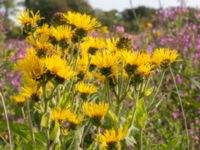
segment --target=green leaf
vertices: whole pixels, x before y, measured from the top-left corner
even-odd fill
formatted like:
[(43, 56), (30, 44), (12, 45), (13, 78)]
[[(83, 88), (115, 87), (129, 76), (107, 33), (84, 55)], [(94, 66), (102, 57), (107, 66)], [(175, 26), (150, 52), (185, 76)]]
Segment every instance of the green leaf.
[(49, 113), (46, 113), (42, 115), (41, 124), (42, 127), (47, 128), (49, 124)]
[(177, 137), (172, 139), (171, 140), (167, 145), (167, 146), (166, 150), (171, 150), (177, 147), (179, 140), (179, 138)]
[(111, 120), (113, 123), (118, 123), (119, 121), (118, 117), (110, 110), (109, 109), (108, 116)]
[(97, 144), (98, 143), (94, 142), (86, 149), (88, 150), (92, 150), (96, 149), (97, 145)]
[(30, 130), (25, 124), (21, 124), (13, 122), (10, 123), (11, 132), (12, 132), (18, 135), (22, 138), (27, 141), (31, 140)]
[(68, 149), (69, 150), (81, 150), (80, 146), (83, 134), (84, 128), (85, 127), (80, 127), (82, 128), (78, 128), (74, 133), (73, 141), (70, 145)]
[(54, 123), (54, 127), (50, 134), (50, 138), (52, 141), (56, 141), (59, 140), (60, 132), (60, 126), (58, 121), (55, 121)]
[(146, 97), (152, 94), (152, 93), (154, 89), (153, 88), (149, 88), (145, 90), (144, 93), (145, 98)]
[(130, 128), (132, 124), (133, 116), (133, 110), (131, 108), (131, 110), (125, 121), (124, 126), (128, 128)]
[(147, 113), (145, 107), (144, 98), (142, 98), (138, 100), (136, 104), (136, 108), (134, 116), (134, 124), (137, 128), (141, 129), (144, 128), (146, 120), (147, 120)]
[(44, 132), (37, 132), (35, 133), (36, 141), (39, 143), (41, 144), (39, 145), (44, 144), (45, 146), (46, 142), (46, 136)]
[(200, 108), (200, 102), (198, 101), (196, 101), (192, 99), (186, 99), (186, 103), (193, 106), (193, 107)]

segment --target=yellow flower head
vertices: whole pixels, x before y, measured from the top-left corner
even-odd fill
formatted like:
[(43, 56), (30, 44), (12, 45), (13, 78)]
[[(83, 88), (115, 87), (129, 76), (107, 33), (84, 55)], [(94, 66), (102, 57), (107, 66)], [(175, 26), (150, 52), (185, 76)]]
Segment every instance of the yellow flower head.
[(154, 66), (152, 64), (148, 63), (140, 65), (137, 69), (137, 73), (140, 75), (144, 75), (145, 76), (150, 74)]
[(97, 18), (92, 18), (92, 17), (86, 14), (82, 14), (77, 12), (69, 12), (71, 11), (67, 12), (68, 13), (64, 14), (64, 18), (65, 18), (67, 23), (78, 29), (83, 29), (81, 30), (88, 31), (94, 29), (98, 27), (100, 27), (100, 23), (95, 19)]
[(34, 33), (35, 33), (35, 34), (40, 36), (41, 35), (48, 35), (49, 36), (51, 34), (50, 29), (48, 24), (44, 24), (41, 26), (37, 27)]
[(109, 130), (105, 130), (104, 133), (100, 133), (97, 135), (98, 139), (98, 143), (99, 141), (104, 147), (110, 149), (108, 148), (112, 148), (115, 147), (118, 143), (119, 145), (119, 142), (125, 138), (128, 132), (128, 130), (126, 129), (113, 129), (113, 128)]
[(21, 25), (26, 26), (30, 26), (34, 27), (36, 26), (38, 21), (42, 19), (44, 19), (40, 16), (40, 12), (38, 10), (34, 15), (34, 12), (28, 9), (26, 11), (22, 12), (20, 12), (19, 16), (17, 18), (20, 22)]
[(72, 128), (73, 129), (83, 121), (83, 116), (80, 114), (78, 114), (74, 112), (68, 111), (67, 114), (66, 118), (67, 120), (70, 124), (70, 128)]
[(33, 35), (29, 35), (26, 39), (27, 42), (34, 47), (36, 52), (37, 56), (42, 57), (51, 56), (53, 54), (57, 52), (54, 50), (54, 46), (53, 45), (49, 39), (49, 34), (47, 34), (41, 33), (40, 35), (40, 31), (37, 31), (38, 35), (36, 33), (33, 37)]
[(76, 90), (82, 94), (91, 94), (97, 92), (97, 87), (96, 86), (87, 84), (83, 82), (81, 82), (76, 85)]
[(21, 70), (24, 76), (31, 79), (35, 80), (39, 80), (41, 77), (45, 72), (45, 64), (43, 60), (37, 57), (34, 49), (29, 49), (28, 48), (27, 53), (24, 58), (24, 59), (19, 60), (17, 63), (19, 70)]
[(106, 46), (104, 39), (100, 37), (99, 38), (95, 38), (95, 37), (90, 36), (83, 39), (85, 40), (80, 44), (82, 45), (80, 45), (83, 55), (86, 54), (90, 54), (94, 55), (97, 51), (105, 48)]
[(89, 60), (88, 55), (83, 55), (81, 58), (79, 55), (78, 59), (77, 70), (83, 73), (87, 72), (89, 63)]
[(107, 38), (106, 41), (106, 46), (107, 50), (111, 52), (115, 52), (118, 51), (117, 44), (119, 42), (119, 38)]
[[(134, 74), (138, 67), (144, 64), (148, 64), (150, 61), (150, 54), (146, 52), (131, 51), (129, 50), (123, 50), (119, 53), (121, 53), (121, 57), (123, 62), (124, 62), (125, 69), (126, 71), (129, 75)], [(141, 70), (140, 68), (139, 70)]]
[(20, 91), (21, 95), (29, 99), (31, 98), (33, 100), (37, 102), (39, 100), (39, 96), (41, 93), (41, 91), (38, 87), (35, 81), (34, 80), (34, 84), (24, 85), (24, 86), (20, 88)]
[(50, 29), (51, 35), (52, 36), (58, 41), (64, 41), (62, 42), (67, 41), (65, 42), (71, 41), (71, 40), (73, 33), (71, 29), (71, 27), (62, 25), (62, 26), (53, 27), (52, 25)]
[(66, 60), (62, 59), (59, 55), (54, 55), (50, 57), (49, 57), (44, 60), (45, 62), (45, 66), (50, 73), (51, 75), (55, 75), (56, 79), (57, 79), (61, 81), (66, 80), (64, 79), (69, 79), (75, 76), (76, 74), (76, 72), (72, 70), (72, 68), (67, 64)]
[(100, 104), (94, 103), (90, 104), (87, 102), (86, 101), (83, 105), (84, 110), (85, 114), (91, 118), (95, 119), (96, 120), (101, 120), (106, 115), (108, 111), (109, 105), (104, 103), (98, 103)]
[(114, 69), (118, 66), (120, 61), (119, 56), (118, 54), (104, 51), (105, 52), (99, 52), (95, 54), (97, 55), (92, 56), (91, 63), (93, 65), (97, 67), (100, 71), (102, 75), (107, 76), (111, 75), (112, 74)]
[(27, 98), (22, 95), (15, 95), (17, 96), (12, 96), (11, 99), (13, 99), (17, 104), (22, 105), (24, 104), (27, 99), (25, 99)]
[(60, 108), (56, 108), (52, 110), (51, 119), (51, 120), (55, 121), (53, 120), (57, 120), (61, 122), (65, 121), (67, 117), (68, 111), (69, 110), (61, 110)]
[(178, 56), (178, 52), (174, 50), (170, 49), (159, 48), (155, 50), (152, 56), (152, 63), (158, 65), (158, 66), (163, 65), (164, 65), (164, 66), (174, 62), (177, 58)]

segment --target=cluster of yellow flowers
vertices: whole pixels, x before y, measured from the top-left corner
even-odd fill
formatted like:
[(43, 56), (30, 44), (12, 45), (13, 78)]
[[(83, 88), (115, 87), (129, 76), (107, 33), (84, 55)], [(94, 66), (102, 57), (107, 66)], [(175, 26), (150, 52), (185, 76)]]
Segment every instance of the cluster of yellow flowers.
[[(32, 48), (28, 48), (25, 57), (17, 62), (18, 69), (22, 71), (23, 75), (22, 81), (23, 85), (18, 95), (12, 98), (19, 104), (23, 104), (26, 100), (31, 99), (39, 101), (41, 105), (45, 107), (44, 112), (51, 111), (51, 121), (59, 121), (60, 124), (67, 121), (73, 129), (86, 120), (83, 114), (92, 120), (95, 125), (99, 126), (110, 109), (111, 103), (104, 98), (93, 98), (102, 89), (100, 85), (107, 83), (111, 86), (116, 86), (118, 83), (118, 78), (129, 79), (134, 82), (140, 82), (145, 79), (157, 68), (165, 68), (176, 60), (179, 54), (174, 50), (160, 48), (151, 53), (146, 50), (138, 50), (136, 51), (132, 49), (131, 41), (127, 38), (123, 37), (104, 38), (100, 33), (99, 36), (92, 36), (92, 33), (102, 31), (101, 24), (94, 18), (86, 14), (82, 14), (74, 12), (58, 13), (55, 16), (53, 25), (45, 24), (39, 26), (38, 23), (42, 18), (39, 12), (34, 13), (29, 10), (22, 12), (18, 18), (24, 30), (27, 35), (26, 39)], [(98, 133), (98, 141), (105, 147), (109, 147), (119, 143), (128, 133), (127, 129), (113, 129), (109, 130), (105, 130), (104, 133)], [(66, 101), (62, 102), (64, 98), (73, 99)]]

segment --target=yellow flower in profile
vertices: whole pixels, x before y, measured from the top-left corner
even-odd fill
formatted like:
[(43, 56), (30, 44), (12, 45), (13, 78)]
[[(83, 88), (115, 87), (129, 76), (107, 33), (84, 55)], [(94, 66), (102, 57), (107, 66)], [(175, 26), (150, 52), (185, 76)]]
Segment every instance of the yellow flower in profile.
[(41, 90), (38, 88), (37, 84), (28, 84), (30, 85), (25, 85), (20, 88), (20, 91), (21, 95), (25, 97), (30, 99), (30, 98), (35, 101), (37, 102), (39, 99), (39, 95), (41, 94)]
[(69, 122), (70, 126), (71, 129), (77, 128), (75, 127), (78, 126), (83, 120), (83, 116), (80, 114), (78, 114), (74, 112), (68, 111), (66, 116), (66, 120)]
[(93, 85), (92, 85), (82, 82), (78, 83), (76, 86), (76, 90), (81, 93), (87, 94), (91, 94), (97, 92), (97, 87)]
[(119, 149), (120, 141), (124, 139), (126, 136), (128, 132), (128, 130), (126, 129), (113, 129), (113, 128), (109, 130), (105, 130), (104, 133), (99, 133), (97, 136), (98, 143), (99, 141), (102, 145), (104, 147), (108, 149), (117, 149), (115, 150)]
[(122, 49), (121, 54), (122, 59), (124, 62), (126, 66), (127, 64), (133, 66), (138, 66), (142, 64), (150, 62), (150, 58), (151, 58), (150, 54), (148, 52), (144, 52), (127, 50), (123, 50)]
[(34, 49), (30, 48), (31, 49), (27, 49), (27, 53), (26, 53), (25, 57), (17, 62), (17, 65), (20, 71), (22, 71), (23, 75), (28, 78), (35, 80), (37, 80), (41, 79), (41, 76), (45, 73), (46, 69), (45, 68), (45, 64), (43, 60), (37, 57)]
[(118, 51), (117, 44), (119, 42), (119, 38), (107, 38), (105, 44), (106, 42), (106, 49), (111, 52), (117, 52)]
[(93, 119), (98, 120), (102, 120), (100, 119), (104, 118), (108, 111), (109, 105), (104, 103), (101, 103), (97, 104), (99, 103), (94, 103), (90, 104), (87, 102), (86, 101), (83, 105), (84, 111), (86, 115)]
[(62, 25), (62, 26), (53, 27), (52, 25), (50, 29), (51, 35), (52, 36), (58, 41), (71, 41), (72, 35), (73, 37), (73, 32), (71, 28), (72, 27)]
[(97, 18), (92, 18), (92, 17), (86, 14), (82, 14), (77, 12), (69, 12), (71, 11), (67, 12), (68, 13), (64, 14), (64, 18), (65, 18), (67, 23), (72, 26), (78, 28), (76, 29), (81, 29), (85, 31), (88, 31), (94, 29), (98, 27), (100, 27), (101, 24), (95, 19)]
[(38, 10), (34, 15), (34, 12), (28, 9), (26, 11), (22, 12), (20, 12), (17, 18), (19, 20), (21, 25), (26, 26), (31, 26), (33, 27), (37, 25), (37, 22), (41, 20), (42, 19), (44, 19), (40, 16), (40, 12)]
[(164, 65), (164, 66), (174, 62), (177, 58), (178, 56), (178, 52), (172, 49), (167, 48), (169, 49), (159, 48), (157, 50), (156, 48), (153, 54), (151, 59), (153, 64), (155, 64), (159, 66), (162, 65), (160, 66)]
[(148, 75), (153, 71), (151, 70), (155, 67), (151, 64), (149, 63), (144, 64), (140, 65), (137, 69), (137, 73), (140, 75), (144, 75), (144, 76)]
[(13, 99), (17, 104), (22, 105), (26, 102), (27, 99), (25, 99), (27, 98), (22, 95), (15, 95), (17, 96), (12, 96), (11, 99)]
[(89, 58), (88, 55), (82, 55), (84, 56), (79, 57), (81, 56), (78, 57), (77, 70), (83, 73), (86, 73), (88, 69), (89, 62)]
[(103, 51), (104, 52), (99, 52), (94, 55), (91, 60), (91, 64), (97, 67), (100, 71), (102, 75), (107, 76), (111, 75), (116, 67), (118, 66), (120, 62), (119, 55), (118, 55), (115, 53), (114, 53)]
[(56, 108), (52, 110), (51, 119), (51, 120), (55, 121), (53, 120), (57, 120), (61, 122), (65, 121), (67, 117), (68, 111), (69, 110), (63, 110), (59, 108)]
[(50, 35), (51, 34), (50, 29), (48, 24), (44, 24), (41, 26), (37, 27), (34, 33), (35, 33), (35, 34), (40, 36), (41, 35)]
[(72, 70), (72, 68), (67, 64), (66, 60), (62, 59), (59, 55), (54, 55), (50, 57), (49, 57), (44, 60), (45, 61), (45, 65), (46, 69), (50, 72), (51, 75), (55, 75), (56, 79), (58, 79), (58, 81), (62, 81), (62, 82), (67, 79), (69, 79), (75, 76), (76, 74), (76, 72)]

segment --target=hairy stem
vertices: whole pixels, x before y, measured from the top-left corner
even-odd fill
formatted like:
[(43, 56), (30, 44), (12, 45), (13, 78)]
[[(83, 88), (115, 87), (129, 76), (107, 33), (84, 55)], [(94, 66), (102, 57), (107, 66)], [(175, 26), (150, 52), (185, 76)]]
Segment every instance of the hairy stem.
[(155, 93), (151, 102), (149, 106), (148, 112), (149, 110), (155, 101), (156, 97), (158, 94), (158, 93), (160, 90), (162, 84), (165, 76), (166, 70), (163, 70), (161, 77), (161, 79), (156, 91), (155, 92)]
[(28, 117), (30, 128), (31, 135), (32, 139), (32, 142), (35, 143), (35, 138), (33, 126), (32, 121), (31, 113), (30, 112), (29, 101), (27, 101), (27, 109)]
[(12, 140), (10, 127), (8, 117), (7, 111), (4, 99), (2, 94), (0, 91), (0, 95), (3, 107), (5, 115), (5, 117), (7, 126), (9, 141), (9, 146), (10, 150), (13, 150), (12, 145)]
[(187, 141), (187, 149), (190, 150), (190, 147), (189, 134), (188, 130), (186, 117), (184, 109), (182, 100), (179, 92), (178, 87), (176, 83), (176, 80), (172, 69), (171, 66), (169, 67), (172, 78), (176, 89), (179, 101), (181, 108), (183, 118), (184, 122), (185, 129), (186, 133)]

